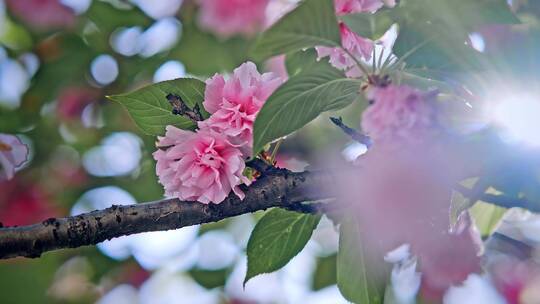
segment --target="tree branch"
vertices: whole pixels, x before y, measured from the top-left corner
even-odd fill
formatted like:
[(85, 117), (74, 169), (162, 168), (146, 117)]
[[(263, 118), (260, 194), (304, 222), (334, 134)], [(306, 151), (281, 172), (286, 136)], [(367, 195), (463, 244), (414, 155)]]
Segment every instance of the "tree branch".
[(518, 198), (505, 195), (501, 194), (500, 195), (485, 193), (477, 193), (473, 190), (467, 188), (457, 183), (454, 188), (465, 196), (474, 199), (476, 203), (476, 201), (481, 201), (505, 208), (510, 208), (517, 207), (521, 208), (526, 209), (532, 212), (540, 212), (540, 206), (537, 202), (531, 201), (525, 198)]
[(28, 226), (0, 228), (0, 259), (22, 256), (32, 258), (38, 257), (45, 252), (65, 248), (73, 248), (90, 245), (121, 236), (150, 231), (160, 231), (173, 229), (210, 222), (214, 222), (230, 217), (274, 207), (279, 207), (297, 211), (310, 213), (323, 210), (319, 203), (309, 207), (302, 207), (301, 202), (319, 200), (329, 197), (320, 190), (332, 184), (335, 180), (329, 172), (311, 172), (293, 173), (287, 170), (274, 168), (269, 170), (245, 191), (245, 199), (241, 200), (232, 193), (221, 204), (208, 204), (170, 199), (132, 205), (116, 206), (75, 216), (60, 218), (50, 218), (41, 223)]
[(364, 145), (369, 148), (372, 144), (372, 141), (370, 137), (366, 135), (361, 133), (355, 129), (351, 128), (344, 124), (341, 117), (338, 118), (334, 117), (330, 117), (331, 122), (341, 129), (342, 131), (348, 135), (354, 140)]
[[(0, 228), (0, 260), (21, 256), (35, 258), (48, 251), (91, 245), (117, 237), (143, 232), (168, 230), (216, 221), (273, 207), (278, 207), (298, 212), (309, 213), (325, 213), (333, 220), (339, 218), (342, 207), (329, 203), (302, 204), (303, 202), (329, 199), (333, 197), (321, 189), (331, 189), (336, 181), (335, 175), (327, 171), (293, 173), (285, 169), (281, 169), (270, 166), (261, 161), (250, 161), (249, 165), (262, 171), (262, 176), (249, 187), (244, 187), (246, 197), (242, 201), (232, 193), (221, 204), (208, 204), (170, 199), (132, 205), (114, 206), (103, 210), (98, 210), (75, 216), (60, 218), (50, 218), (41, 223), (27, 226)], [(507, 208), (514, 207), (526, 208), (534, 212), (540, 212), (540, 207), (526, 200), (513, 198), (502, 195), (482, 194), (477, 199)], [(455, 189), (466, 195), (471, 195), (471, 190), (458, 185)]]

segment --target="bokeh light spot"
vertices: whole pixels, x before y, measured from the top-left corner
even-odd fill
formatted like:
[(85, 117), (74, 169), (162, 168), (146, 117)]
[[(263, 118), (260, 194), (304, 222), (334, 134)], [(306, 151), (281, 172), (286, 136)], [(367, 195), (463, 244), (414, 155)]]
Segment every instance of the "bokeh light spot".
[(92, 76), (98, 83), (102, 85), (106, 85), (111, 83), (117, 78), (119, 71), (118, 65), (116, 61), (112, 56), (108, 55), (100, 55), (93, 60), (91, 64), (91, 72)]
[(495, 121), (503, 127), (505, 134), (509, 140), (513, 140), (522, 142), (536, 146), (540, 146), (540, 99), (535, 97), (526, 95), (527, 96), (514, 96), (510, 98), (503, 99), (500, 103), (495, 106), (494, 115)]
[(156, 71), (153, 77), (153, 82), (159, 82), (178, 78), (185, 77), (186, 73), (184, 65), (178, 61), (171, 60), (166, 62), (159, 67)]

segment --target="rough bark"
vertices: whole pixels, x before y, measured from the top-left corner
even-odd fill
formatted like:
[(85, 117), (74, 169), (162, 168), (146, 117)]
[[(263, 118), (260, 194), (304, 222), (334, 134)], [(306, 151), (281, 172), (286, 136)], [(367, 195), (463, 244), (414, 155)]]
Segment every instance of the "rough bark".
[[(45, 219), (42, 223), (26, 226), (0, 228), (0, 259), (4, 259), (22, 256), (32, 258), (39, 257), (42, 253), (63, 248), (73, 248), (90, 245), (121, 236), (150, 231), (162, 231), (211, 222), (219, 221), (226, 218), (276, 207), (307, 213), (324, 212), (335, 220), (341, 211), (333, 204), (329, 207), (331, 203), (321, 204), (304, 204), (304, 202), (327, 199), (332, 196), (321, 189), (331, 189), (336, 181), (335, 176), (328, 171), (293, 173), (287, 170), (275, 168), (258, 161), (247, 164), (264, 174), (252, 185), (244, 189), (246, 196), (243, 200), (232, 194), (219, 204), (205, 204), (175, 199), (168, 199), (152, 202), (123, 206), (114, 205), (109, 208), (69, 217)], [(526, 200), (513, 198), (502, 195), (481, 194), (477, 199), (507, 208), (516, 207), (526, 208), (534, 212), (540, 212), (540, 206)], [(472, 195), (471, 190), (458, 185), (455, 189), (467, 196)]]
[(273, 207), (280, 207), (305, 212), (318, 212), (317, 205), (303, 205), (302, 202), (324, 199), (325, 195), (320, 190), (333, 182), (332, 176), (327, 172), (309, 172), (296, 173), (273, 168), (244, 191), (247, 197), (243, 200), (232, 194), (219, 204), (204, 204), (174, 199), (168, 199), (152, 202), (120, 206), (115, 205), (103, 210), (98, 210), (75, 216), (60, 218), (50, 218), (41, 223), (28, 226), (0, 228), (0, 258), (5, 259), (20, 256), (35, 258), (48, 251), (66, 248), (74, 248), (87, 245), (91, 245), (120, 236), (150, 231), (160, 231), (216, 221), (242, 214), (249, 213)]

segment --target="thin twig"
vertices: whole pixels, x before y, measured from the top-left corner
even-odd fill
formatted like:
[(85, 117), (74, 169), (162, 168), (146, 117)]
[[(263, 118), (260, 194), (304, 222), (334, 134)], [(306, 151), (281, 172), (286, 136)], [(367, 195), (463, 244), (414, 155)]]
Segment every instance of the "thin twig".
[(351, 128), (344, 124), (341, 117), (338, 118), (334, 117), (330, 117), (330, 120), (337, 126), (345, 133), (351, 137), (354, 140), (360, 143), (365, 145), (369, 148), (372, 144), (372, 141), (370, 137), (364, 134), (363, 134), (356, 130)]

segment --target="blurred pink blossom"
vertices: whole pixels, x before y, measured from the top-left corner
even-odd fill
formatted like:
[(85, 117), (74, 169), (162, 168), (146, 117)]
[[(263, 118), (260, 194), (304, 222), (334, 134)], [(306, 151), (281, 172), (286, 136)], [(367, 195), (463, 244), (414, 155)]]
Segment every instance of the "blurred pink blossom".
[(43, 30), (70, 27), (74, 25), (76, 20), (74, 11), (68, 7), (61, 4), (59, 0), (7, 0), (6, 2), (7, 6), (11, 13), (22, 20), (29, 25), (36, 29)]
[(200, 7), (199, 14), (199, 22), (200, 26), (213, 32), (221, 37), (226, 38), (236, 34), (250, 35), (255, 33), (263, 28), (265, 24), (266, 10), (269, 0), (199, 0)]
[(281, 78), (285, 82), (289, 77), (285, 62), (285, 55), (280, 55), (272, 57), (265, 62), (265, 66), (266, 70)]
[(399, 86), (393, 85), (389, 85), (384, 87), (375, 87), (369, 90), (367, 96), (372, 104), (363, 112), (362, 119), (362, 128), (375, 142), (382, 141), (410, 140), (414, 141), (423, 139), (426, 132), (432, 132), (436, 124), (436, 118), (434, 106), (433, 94), (422, 92), (414, 88), (403, 85)]
[(297, 0), (274, 0), (269, 2), (266, 11), (265, 29), (271, 26), (281, 18), (285, 15), (291, 11), (297, 6), (298, 2)]
[(338, 15), (343, 15), (355, 13), (374, 12), (381, 8), (384, 5), (391, 7), (395, 7), (395, 0), (335, 0), (334, 3), (337, 16)]
[(345, 70), (348, 77), (358, 77), (362, 75), (362, 73), (356, 65), (355, 61), (345, 50), (346, 50), (354, 56), (359, 62), (363, 57), (366, 61), (370, 59), (372, 55), (374, 47), (373, 41), (358, 35), (343, 23), (340, 23), (340, 29), (342, 45), (344, 49), (338, 48), (318, 46), (316, 49), (318, 55), (318, 59), (329, 56), (330, 60), (328, 61), (335, 67), (341, 70)]
[(9, 181), (0, 181), (0, 221), (4, 226), (25, 225), (33, 224), (47, 218), (58, 216), (65, 213), (53, 205), (49, 193), (45, 192), (46, 188), (41, 185), (23, 181), (18, 177)]
[(418, 257), (422, 279), (421, 293), (424, 297), (440, 301), (444, 293), (450, 286), (460, 284), (471, 273), (480, 271), (480, 261), (478, 255), (480, 249), (478, 233), (471, 227), (471, 221), (460, 222), (459, 228), (451, 231), (449, 211), (453, 187), (459, 181), (476, 174), (479, 166), (471, 165), (471, 155), (460, 141), (437, 131), (436, 110), (431, 104), (434, 95), (405, 86), (390, 85), (372, 88), (367, 95), (375, 103), (363, 112), (362, 127), (373, 138), (373, 145), (355, 161), (356, 170), (339, 178), (337, 191), (341, 201), (345, 202), (356, 216), (364, 239), (372, 248), (378, 248), (380, 256), (404, 243), (410, 244), (412, 254)]
[(540, 300), (540, 294), (537, 290), (540, 282), (540, 265), (534, 259), (526, 260), (521, 260), (510, 256), (502, 255), (494, 257), (489, 265), (488, 270), (495, 286), (501, 295), (504, 297), (508, 304), (531, 303), (538, 303)]
[(63, 89), (59, 94), (58, 99), (57, 113), (60, 119), (67, 120), (80, 119), (82, 113), (85, 107), (96, 99), (98, 95), (94, 90), (88, 88), (72, 87)]
[(243, 174), (245, 166), (241, 151), (229, 142), (226, 136), (207, 129), (198, 130), (197, 132), (185, 131), (172, 126), (167, 126), (165, 137), (159, 137), (158, 150), (152, 154), (157, 162), (156, 169), (160, 182), (164, 187), (166, 195), (178, 198), (182, 200), (194, 200), (207, 204), (211, 202), (216, 204), (222, 202), (232, 190), (239, 197), (243, 199), (244, 194), (238, 186), (242, 184), (247, 184), (251, 183)]
[(253, 62), (247, 62), (235, 69), (233, 75), (227, 80), (221, 75), (217, 74), (206, 81), (205, 97), (203, 105), (208, 112), (212, 114), (209, 119), (199, 123), (200, 129), (209, 128), (230, 137), (234, 144), (242, 145), (244, 152), (251, 150), (252, 142), (253, 124), (259, 111), (267, 99), (282, 82), (281, 78), (277, 77), (272, 73), (265, 73), (261, 75)]
[(449, 212), (452, 188), (456, 182), (469, 175), (469, 171), (465, 168), (461, 153), (454, 148), (454, 144), (433, 138), (424, 143), (404, 142), (398, 145), (386, 145), (387, 141), (374, 145), (356, 161), (357, 169), (354, 173), (346, 174), (338, 180), (341, 201), (348, 203), (360, 224), (360, 229), (363, 233), (363, 240), (375, 248), (380, 248), (379, 256), (404, 243), (410, 244), (412, 253), (419, 258), (420, 271), (422, 275), (422, 294), (431, 299), (440, 299), (448, 287), (462, 282), (470, 273), (479, 271), (478, 244), (475, 236), (468, 227), (458, 232), (450, 232)]
[(15, 173), (16, 168), (21, 166), (27, 159), (29, 151), (28, 147), (24, 144), (23, 144), (19, 138), (13, 135), (5, 134), (0, 133), (0, 180), (8, 180), (12, 179)]

